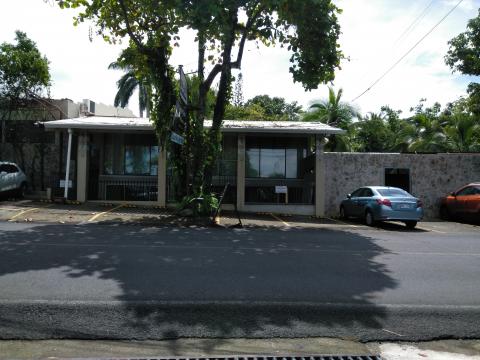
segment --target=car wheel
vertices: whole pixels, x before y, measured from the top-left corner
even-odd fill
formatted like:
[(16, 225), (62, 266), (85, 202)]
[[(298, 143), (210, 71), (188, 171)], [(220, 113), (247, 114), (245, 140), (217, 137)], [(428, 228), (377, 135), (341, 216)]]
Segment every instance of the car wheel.
[(340, 218), (345, 220), (346, 219), (348, 218), (347, 213), (346, 215), (345, 209), (342, 205), (340, 208)]
[(26, 183), (22, 183), (20, 187), (20, 188), (17, 189), (17, 195), (16, 193), (17, 198), (24, 198), (24, 197), (26, 193), (27, 188), (27, 184)]
[(442, 220), (448, 220), (450, 219), (450, 215), (447, 206), (443, 205), (440, 209), (440, 216)]
[(368, 226), (374, 226), (375, 224), (375, 222), (373, 214), (370, 210), (367, 210), (365, 213), (365, 224)]
[(414, 229), (416, 227), (417, 223), (417, 221), (406, 221), (405, 223), (407, 228), (410, 229)]

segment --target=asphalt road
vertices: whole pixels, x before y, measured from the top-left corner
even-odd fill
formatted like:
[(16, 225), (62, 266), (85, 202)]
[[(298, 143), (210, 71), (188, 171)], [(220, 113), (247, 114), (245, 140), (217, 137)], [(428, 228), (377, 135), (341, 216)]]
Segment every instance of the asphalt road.
[(437, 338), (480, 338), (480, 232), (478, 227), (455, 225), (412, 231), (394, 225), (376, 229), (355, 225), (343, 225), (297, 228), (285, 226), (239, 229), (154, 227), (118, 225), (62, 225), (0, 222), (0, 338), (67, 338), (156, 339), (186, 337), (271, 337), (338, 336), (362, 340), (421, 340)]

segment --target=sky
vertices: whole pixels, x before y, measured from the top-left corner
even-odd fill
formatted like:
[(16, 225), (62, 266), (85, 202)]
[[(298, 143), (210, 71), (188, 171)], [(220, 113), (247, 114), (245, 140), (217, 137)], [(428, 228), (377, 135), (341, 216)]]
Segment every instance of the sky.
[[(13, 42), (15, 29), (22, 30), (37, 43), (39, 50), (49, 59), (52, 78), (51, 97), (56, 98), (69, 98), (77, 102), (87, 98), (97, 102), (112, 104), (116, 91), (116, 82), (122, 75), (122, 71), (108, 70), (108, 65), (115, 60), (127, 41), (122, 44), (110, 45), (94, 35), (91, 42), (89, 38), (90, 24), (73, 25), (74, 10), (60, 10), (52, 0), (0, 0), (0, 42)], [(338, 17), (342, 33), (339, 39), (340, 47), (347, 59), (342, 62), (332, 86), (336, 89), (343, 88), (343, 101), (351, 102), (364, 91), (401, 57), (437, 23), (459, 0), (334, 0), (343, 11)], [(385, 77), (362, 96), (353, 102), (363, 114), (380, 111), (381, 106), (386, 105), (406, 113), (424, 97), (429, 105), (437, 101), (443, 105), (465, 94), (467, 84), (475, 79), (451, 71), (444, 62), (449, 40), (465, 30), (468, 20), (477, 16), (480, 0), (465, 0), (428, 36)], [(263, 94), (282, 97), (289, 101), (296, 101), (306, 108), (313, 102), (326, 97), (328, 93), (327, 85), (321, 85), (316, 90), (305, 92), (300, 83), (294, 83), (288, 69), (290, 55), (286, 49), (261, 47), (249, 42), (245, 49), (242, 67), (244, 100)], [(173, 65), (183, 64), (187, 71), (195, 70), (196, 63), (194, 37), (191, 32), (182, 31), (180, 47), (175, 49), (171, 59)], [(129, 107), (138, 115), (137, 97), (133, 95)]]

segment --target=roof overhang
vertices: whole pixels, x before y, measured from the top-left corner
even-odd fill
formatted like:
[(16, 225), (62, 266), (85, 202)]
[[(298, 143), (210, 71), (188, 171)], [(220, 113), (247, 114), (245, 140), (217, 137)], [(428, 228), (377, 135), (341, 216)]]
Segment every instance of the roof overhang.
[[(282, 121), (231, 120), (223, 120), (221, 131), (225, 133), (241, 133), (286, 134), (339, 134), (344, 133), (344, 130), (330, 126), (320, 122)], [(92, 117), (84, 117), (44, 122), (44, 126), (48, 130), (77, 129), (77, 130), (92, 131), (114, 132), (121, 131), (154, 131), (153, 125), (148, 118), (113, 117), (90, 116)], [(205, 128), (209, 128), (213, 125), (211, 120), (205, 120), (204, 125)]]

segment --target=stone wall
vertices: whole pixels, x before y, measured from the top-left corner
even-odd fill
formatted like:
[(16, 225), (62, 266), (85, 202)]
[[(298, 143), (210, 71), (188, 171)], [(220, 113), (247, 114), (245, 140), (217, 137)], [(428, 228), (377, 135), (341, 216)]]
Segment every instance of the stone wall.
[(410, 192), (424, 202), (425, 218), (438, 218), (440, 199), (447, 194), (470, 182), (480, 182), (480, 154), (397, 154), (375, 153), (324, 153), (326, 177), (325, 198), (325, 210), (327, 216), (338, 216), (340, 202), (350, 193), (359, 187), (371, 185), (385, 185), (385, 168), (405, 168), (410, 170)]

